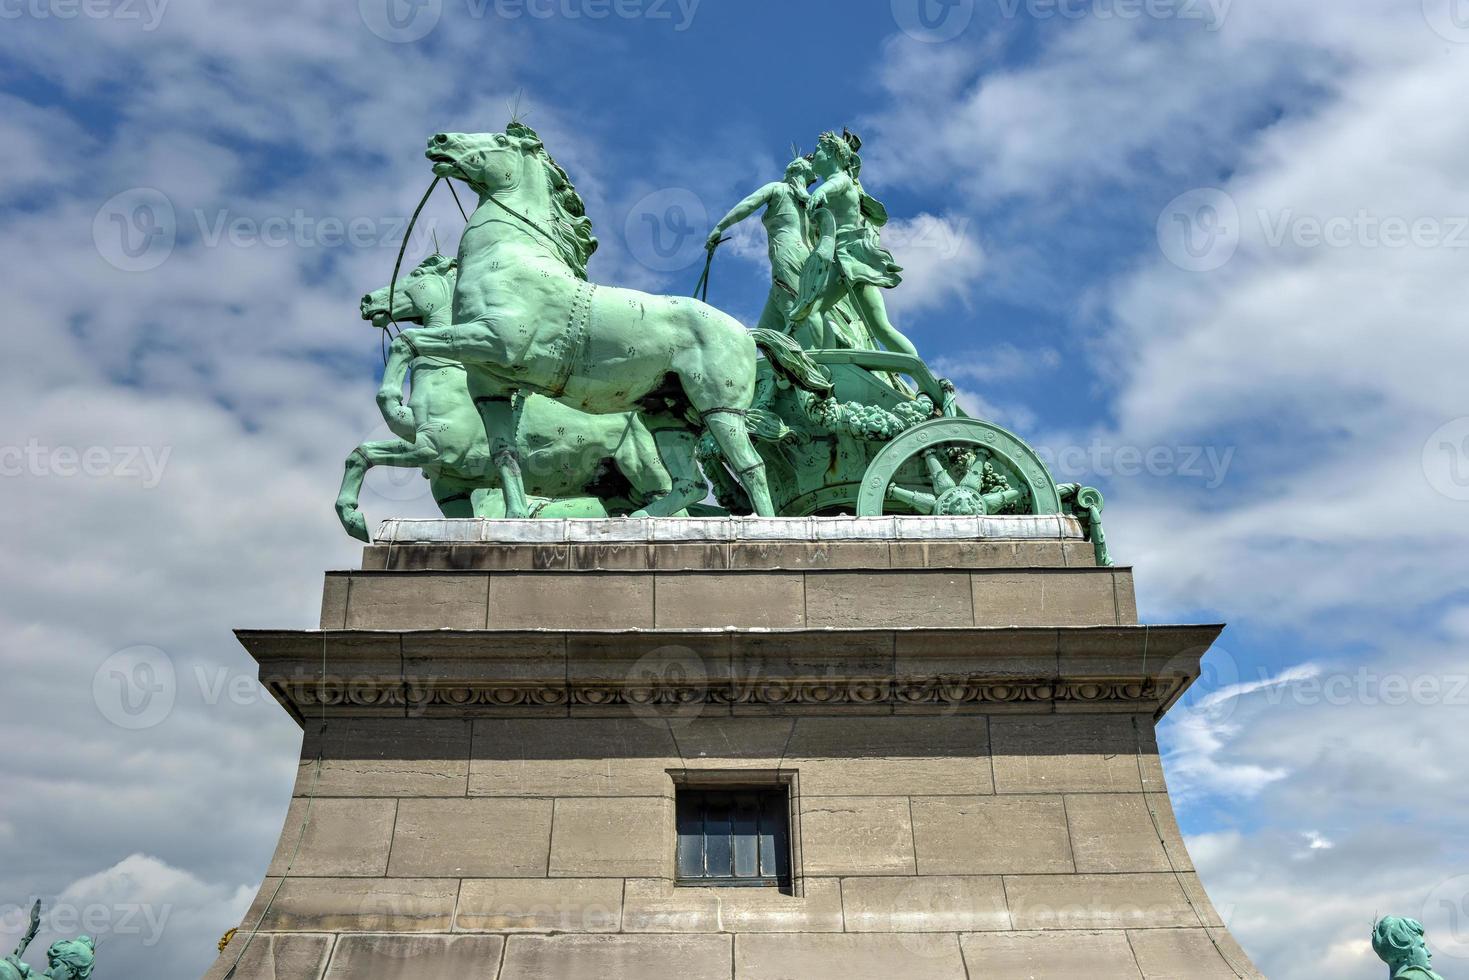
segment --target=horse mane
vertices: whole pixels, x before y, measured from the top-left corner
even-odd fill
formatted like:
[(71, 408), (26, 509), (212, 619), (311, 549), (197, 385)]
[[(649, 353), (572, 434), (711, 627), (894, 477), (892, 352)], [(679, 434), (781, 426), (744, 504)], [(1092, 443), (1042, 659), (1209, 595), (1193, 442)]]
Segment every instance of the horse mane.
[(541, 165), (552, 192), (550, 196), (553, 211), (549, 231), (556, 241), (561, 257), (581, 280), (587, 277), (586, 265), (588, 260), (598, 247), (598, 241), (592, 232), (592, 221), (586, 214), (585, 203), (566, 172), (551, 156), (535, 131), (523, 123), (514, 120), (504, 130), (509, 136), (533, 142), (535, 157)]

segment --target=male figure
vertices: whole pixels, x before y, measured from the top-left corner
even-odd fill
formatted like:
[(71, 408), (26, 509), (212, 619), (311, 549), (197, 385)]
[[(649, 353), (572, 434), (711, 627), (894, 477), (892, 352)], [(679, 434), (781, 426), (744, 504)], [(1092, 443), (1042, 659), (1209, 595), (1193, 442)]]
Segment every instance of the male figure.
[(1416, 919), (1388, 916), (1375, 922), (1371, 939), (1373, 951), (1389, 966), (1391, 980), (1443, 980), (1431, 967), (1432, 957), (1426, 946), (1423, 927)]
[(786, 332), (790, 329), (789, 314), (796, 301), (801, 271), (810, 253), (809, 232), (806, 215), (809, 187), (813, 180), (811, 161), (798, 155), (788, 166), (783, 180), (766, 184), (740, 202), (715, 225), (706, 242), (706, 248), (713, 251), (727, 230), (763, 208), (762, 223), (767, 234), (772, 283), (767, 301), (757, 324), (758, 328)]
[(815, 246), (802, 270), (799, 297), (790, 317), (796, 322), (825, 314), (845, 298), (850, 298), (870, 334), (888, 350), (918, 356), (913, 344), (894, 327), (888, 318), (881, 289), (892, 288), (901, 281), (901, 268), (879, 243), (878, 229), (888, 221), (884, 206), (865, 192), (859, 180), (861, 161), (857, 152), (862, 142), (854, 134), (826, 132), (820, 138), (812, 160), (814, 172), (824, 181), (809, 199), (808, 212), (818, 234)]

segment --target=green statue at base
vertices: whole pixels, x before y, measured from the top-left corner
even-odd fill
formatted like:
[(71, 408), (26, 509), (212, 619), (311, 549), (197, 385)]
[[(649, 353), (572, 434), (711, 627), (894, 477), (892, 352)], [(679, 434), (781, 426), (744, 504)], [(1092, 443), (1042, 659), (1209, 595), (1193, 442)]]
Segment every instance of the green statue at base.
[(1377, 956), (1390, 967), (1389, 980), (1444, 980), (1431, 967), (1432, 955), (1427, 948), (1422, 925), (1415, 919), (1389, 916), (1375, 922), (1371, 939), (1373, 949)]
[(47, 969), (39, 973), (20, 959), (39, 931), (41, 904), (38, 900), (32, 908), (29, 929), (13, 953), (0, 960), (0, 980), (87, 980), (92, 974), (95, 957), (95, 941), (86, 935), (53, 943), (47, 950)]

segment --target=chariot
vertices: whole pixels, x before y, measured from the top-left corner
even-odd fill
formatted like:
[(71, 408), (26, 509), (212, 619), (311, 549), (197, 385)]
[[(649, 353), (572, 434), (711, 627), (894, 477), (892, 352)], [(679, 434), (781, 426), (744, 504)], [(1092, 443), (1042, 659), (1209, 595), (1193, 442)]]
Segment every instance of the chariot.
[[(921, 357), (873, 349), (829, 348), (801, 351), (828, 379), (831, 391), (825, 398), (787, 380), (769, 357), (761, 361), (752, 429), (764, 461), (775, 511), (784, 516), (883, 515), (966, 516), (1009, 515), (1064, 515), (1078, 518), (1094, 544), (1099, 564), (1110, 564), (1101, 527), (1102, 496), (1095, 488), (1056, 483), (1041, 456), (1019, 437), (995, 423), (966, 415), (958, 405), (954, 385), (935, 376)], [(746, 512), (748, 504), (716, 450), (707, 440), (700, 459), (722, 505), (733, 512)]]

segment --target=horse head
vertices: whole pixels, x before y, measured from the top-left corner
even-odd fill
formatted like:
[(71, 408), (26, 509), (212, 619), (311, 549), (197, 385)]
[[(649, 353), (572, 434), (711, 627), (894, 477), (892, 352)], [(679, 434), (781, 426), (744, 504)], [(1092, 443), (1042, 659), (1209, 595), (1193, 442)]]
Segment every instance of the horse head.
[(519, 186), (528, 164), (544, 147), (540, 140), (525, 127), (512, 124), (506, 132), (470, 134), (456, 133), (437, 133), (429, 139), (426, 153), (436, 175), (463, 180), (480, 195), (489, 195), (511, 190)]
[[(360, 303), (361, 318), (372, 322), (376, 328), (385, 329), (390, 321), (423, 324), (438, 311), (451, 307), (457, 275), (457, 260), (435, 253), (424, 260), (407, 276), (400, 278), (392, 288), (384, 286), (363, 296)], [(390, 291), (392, 308), (388, 309)]]
[(462, 180), (483, 199), (494, 199), (524, 221), (531, 234), (548, 239), (558, 257), (580, 278), (586, 278), (586, 262), (598, 246), (584, 203), (564, 169), (555, 162), (534, 130), (521, 123), (511, 122), (502, 133), (437, 133), (429, 139), (425, 153), (436, 176)]

